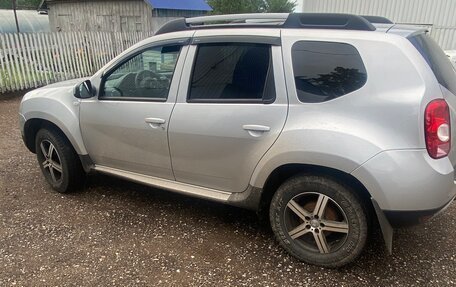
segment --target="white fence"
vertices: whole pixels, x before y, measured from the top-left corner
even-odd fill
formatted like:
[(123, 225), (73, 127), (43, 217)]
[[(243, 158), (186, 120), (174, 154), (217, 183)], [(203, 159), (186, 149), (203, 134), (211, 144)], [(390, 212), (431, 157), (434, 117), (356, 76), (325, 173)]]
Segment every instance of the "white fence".
[(29, 89), (64, 80), (81, 77), (90, 76), (110, 60), (124, 50), (143, 39), (152, 36), (152, 32), (113, 33), (109, 32), (70, 32), (66, 33), (59, 32), (55, 33), (0, 33), (0, 93)]

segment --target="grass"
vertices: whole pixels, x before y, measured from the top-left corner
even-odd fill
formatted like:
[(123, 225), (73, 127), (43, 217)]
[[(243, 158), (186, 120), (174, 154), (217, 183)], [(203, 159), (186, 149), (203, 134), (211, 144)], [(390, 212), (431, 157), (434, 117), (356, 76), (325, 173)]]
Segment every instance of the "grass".
[[(40, 71), (36, 69), (31, 63), (24, 64), (23, 71), (19, 65), (14, 63), (10, 65), (8, 70), (6, 63), (4, 67), (0, 67), (0, 77), (4, 86), (0, 88), (0, 92), (12, 91), (16, 90), (21, 89), (21, 82), (22, 84), (22, 88), (30, 87), (34, 87), (36, 81), (36, 86), (41, 86), (46, 84), (46, 75), (49, 82), (55, 82), (61, 80), (58, 77), (60, 73), (56, 73), (49, 71)], [(25, 66), (25, 65), (29, 65), (29, 72)]]

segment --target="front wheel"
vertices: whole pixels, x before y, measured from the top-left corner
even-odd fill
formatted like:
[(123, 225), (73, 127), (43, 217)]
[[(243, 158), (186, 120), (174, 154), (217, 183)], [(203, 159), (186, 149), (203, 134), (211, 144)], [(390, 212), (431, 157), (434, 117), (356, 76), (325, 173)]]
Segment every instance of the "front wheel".
[(272, 200), (270, 208), (270, 220), (272, 228), (279, 242), (291, 255), (304, 262), (318, 266), (335, 268), (348, 264), (357, 258), (364, 248), (367, 239), (368, 229), (366, 212), (360, 200), (350, 188), (330, 178), (310, 175), (300, 175), (289, 179), (279, 187)]
[(35, 141), (35, 145), (38, 162), (42, 172), (46, 180), (51, 186), (55, 190), (61, 193), (65, 193), (76, 190), (82, 187), (85, 177), (85, 173), (83, 169), (79, 158), (71, 145), (63, 135), (54, 129), (42, 129), (38, 131)]

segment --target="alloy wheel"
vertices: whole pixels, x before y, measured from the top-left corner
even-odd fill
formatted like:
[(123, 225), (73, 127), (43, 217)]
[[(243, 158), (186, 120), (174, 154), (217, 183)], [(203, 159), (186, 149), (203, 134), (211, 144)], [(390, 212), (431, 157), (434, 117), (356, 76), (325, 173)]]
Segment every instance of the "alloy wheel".
[(284, 212), (286, 228), (289, 236), (304, 249), (314, 252), (325, 254), (337, 251), (345, 242), (348, 236), (350, 229), (346, 214), (340, 206), (332, 199), (328, 196), (324, 194), (313, 192), (305, 192), (295, 196), (288, 202)]
[(58, 183), (62, 181), (63, 175), (62, 163), (58, 152), (55, 147), (51, 142), (47, 140), (43, 140), (40, 144), (41, 152), (45, 160), (41, 163), (44, 169), (48, 174), (54, 183)]

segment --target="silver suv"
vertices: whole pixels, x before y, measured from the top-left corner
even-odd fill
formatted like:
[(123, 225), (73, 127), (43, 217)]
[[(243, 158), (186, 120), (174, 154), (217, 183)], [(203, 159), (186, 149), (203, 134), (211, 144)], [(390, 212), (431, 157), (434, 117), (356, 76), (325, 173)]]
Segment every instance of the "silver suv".
[(25, 144), (36, 155), (46, 181), (58, 192), (64, 193), (82, 187), (86, 173), (97, 171), (160, 188), (268, 213), (272, 229), (281, 245), (293, 256), (308, 263), (328, 267), (338, 267), (353, 261), (363, 250), (370, 228), (379, 224), (387, 247), (391, 251), (394, 228), (423, 222), (448, 206), (456, 195), (454, 176), (456, 150), (451, 146), (456, 125), (450, 124), (456, 115), (456, 75), (446, 56), (424, 30), (396, 25), (384, 18), (337, 14), (244, 14), (180, 19), (167, 23), (156, 35), (133, 46), (115, 58), (89, 79), (79, 79), (52, 85), (29, 92), (23, 98), (20, 109), (20, 125)]

